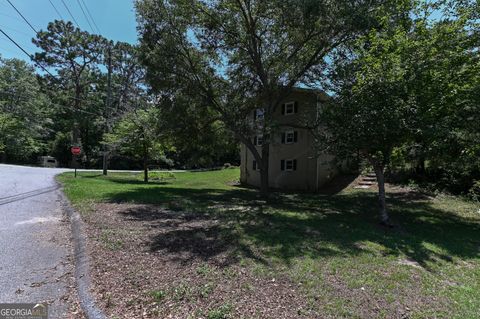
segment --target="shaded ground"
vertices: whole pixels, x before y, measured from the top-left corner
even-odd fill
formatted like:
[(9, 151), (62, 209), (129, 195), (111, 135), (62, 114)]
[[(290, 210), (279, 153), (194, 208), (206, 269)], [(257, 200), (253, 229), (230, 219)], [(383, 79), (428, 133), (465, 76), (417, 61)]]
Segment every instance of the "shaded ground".
[[(170, 315), (176, 318), (197, 318), (217, 312), (245, 318), (295, 318), (298, 312), (309, 308), (305, 300), (298, 297), (298, 291), (301, 287), (284, 277), (268, 277), (258, 276), (253, 269), (238, 263), (239, 259), (234, 257), (236, 247), (222, 238), (219, 221), (196, 218), (192, 215), (166, 212), (161, 208), (138, 205), (100, 204), (95, 208), (102, 216), (90, 222), (90, 236), (95, 239), (90, 247), (95, 254), (95, 263), (94, 274), (97, 284), (96, 290), (108, 312), (127, 318), (137, 318), (142, 316), (166, 318)], [(147, 215), (154, 216), (152, 221)]]
[(473, 204), (451, 197), (432, 198), (400, 188), (391, 188), (388, 201), (393, 220), (400, 226), (393, 230), (384, 229), (377, 224), (375, 193), (348, 189), (332, 196), (305, 194), (274, 194), (269, 203), (259, 199), (255, 191), (230, 186), (238, 171), (226, 170), (218, 172), (176, 174), (176, 179), (149, 185), (143, 184), (130, 175), (119, 175), (107, 178), (88, 176), (75, 180), (63, 175), (68, 195), (78, 204), (92, 203), (83, 214), (89, 226), (90, 247), (94, 261), (94, 277), (97, 282), (96, 291), (106, 312), (122, 318), (326, 318), (354, 317), (359, 318), (474, 318), (480, 316), (480, 215)]

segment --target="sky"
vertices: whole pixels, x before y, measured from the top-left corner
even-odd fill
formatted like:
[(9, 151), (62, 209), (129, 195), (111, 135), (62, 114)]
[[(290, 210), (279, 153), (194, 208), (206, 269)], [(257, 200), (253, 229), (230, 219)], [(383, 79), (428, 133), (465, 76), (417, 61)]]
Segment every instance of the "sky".
[[(62, 0), (28, 0), (9, 0), (30, 23), (37, 30), (45, 30), (49, 22), (61, 18), (59, 14), (66, 20), (73, 20), (62, 2), (65, 3), (75, 19), (78, 23), (81, 29), (93, 33), (78, 3), (87, 5), (88, 11), (83, 8), (87, 17), (89, 11), (100, 31), (101, 35), (111, 40), (128, 42), (133, 44), (137, 42), (136, 25), (134, 7), (134, 0)], [(0, 0), (0, 28), (10, 36), (30, 54), (36, 52), (36, 47), (32, 44), (31, 40), (36, 34), (8, 2), (7, 0)], [(29, 61), (28, 57), (2, 34), (0, 32), (0, 55), (4, 58), (19, 58)], [(59, 13), (57, 13), (51, 3), (55, 6)], [(90, 22), (94, 28), (94, 24)]]

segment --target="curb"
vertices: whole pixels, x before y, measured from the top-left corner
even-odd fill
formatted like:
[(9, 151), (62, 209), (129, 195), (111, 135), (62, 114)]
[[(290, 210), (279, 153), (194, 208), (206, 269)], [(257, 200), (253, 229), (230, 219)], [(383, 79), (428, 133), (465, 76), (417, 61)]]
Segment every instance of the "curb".
[(108, 319), (105, 315), (95, 304), (95, 300), (90, 291), (89, 260), (86, 249), (86, 241), (84, 233), (84, 225), (79, 213), (71, 206), (70, 202), (63, 192), (63, 188), (59, 182), (58, 183), (60, 191), (60, 196), (63, 206), (69, 217), (71, 225), (72, 234), (74, 249), (75, 275), (77, 286), (77, 290), (81, 307), (88, 319)]

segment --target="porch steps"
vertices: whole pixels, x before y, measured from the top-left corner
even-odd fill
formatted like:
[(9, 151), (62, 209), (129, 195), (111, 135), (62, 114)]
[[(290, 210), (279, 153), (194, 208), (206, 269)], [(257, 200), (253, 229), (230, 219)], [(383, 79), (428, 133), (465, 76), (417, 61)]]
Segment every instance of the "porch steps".
[(361, 180), (363, 181), (358, 182), (358, 185), (362, 185), (371, 186), (376, 184), (375, 182), (369, 181), (365, 181)]
[(352, 188), (359, 189), (368, 189), (372, 187), (377, 185), (377, 181), (376, 176), (374, 173), (369, 173), (359, 177), (357, 180), (357, 185)]

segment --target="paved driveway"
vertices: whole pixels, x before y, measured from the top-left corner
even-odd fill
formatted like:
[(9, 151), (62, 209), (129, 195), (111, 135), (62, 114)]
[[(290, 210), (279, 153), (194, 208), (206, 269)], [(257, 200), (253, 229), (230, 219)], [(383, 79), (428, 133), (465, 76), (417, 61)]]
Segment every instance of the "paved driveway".
[(70, 225), (63, 214), (58, 188), (54, 181), (54, 176), (63, 171), (59, 169), (35, 168), (5, 165), (0, 165), (0, 303), (25, 302), (50, 302), (50, 318), (59, 318), (67, 316), (67, 303), (64, 299), (70, 295), (67, 287), (73, 284), (72, 248), (70, 242)]

